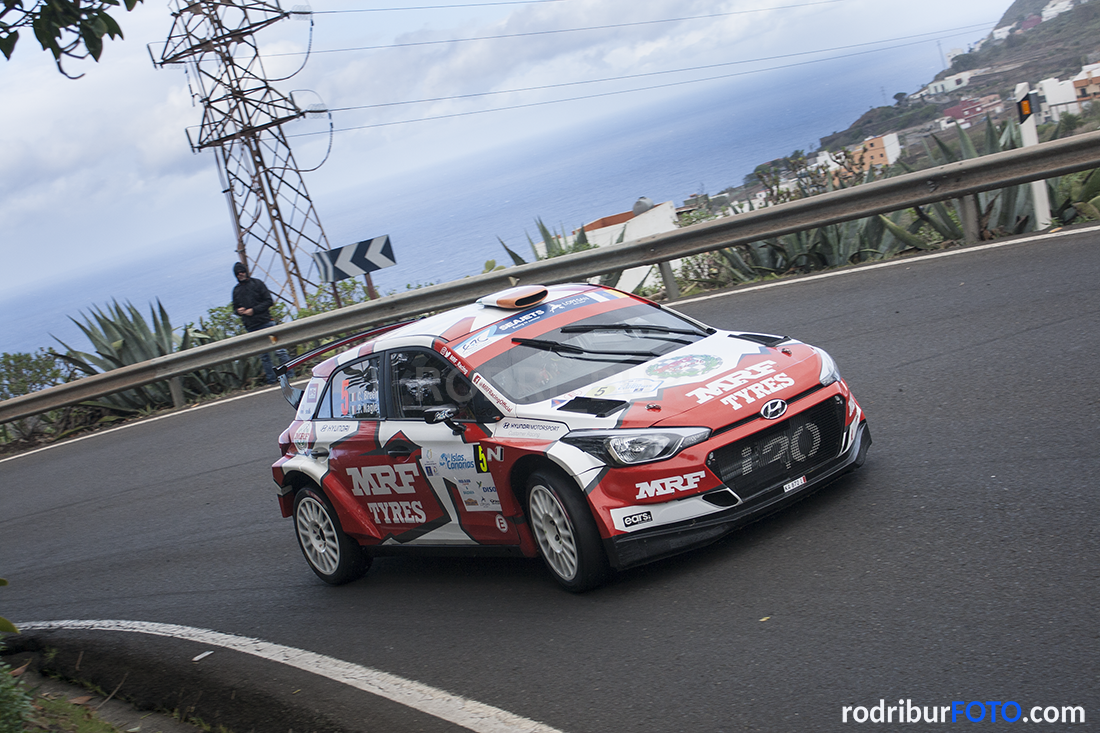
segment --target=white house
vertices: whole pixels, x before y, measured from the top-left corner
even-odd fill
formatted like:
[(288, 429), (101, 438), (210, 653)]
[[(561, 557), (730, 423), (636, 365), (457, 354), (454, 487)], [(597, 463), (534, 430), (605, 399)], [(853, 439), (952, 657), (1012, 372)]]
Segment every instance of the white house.
[(1008, 26), (1004, 26), (999, 28), (995, 28), (992, 34), (995, 40), (1002, 41), (1008, 37), (1016, 26), (1016, 24), (1014, 23)]
[(942, 94), (948, 94), (956, 90), (967, 86), (973, 77), (985, 72), (988, 69), (977, 69), (960, 72), (949, 76), (939, 81), (933, 82), (926, 86), (924, 92), (931, 95)]
[(1039, 82), (1037, 91), (1039, 96), (1040, 106), (1040, 116), (1043, 121), (1059, 122), (1061, 115), (1067, 112), (1077, 114), (1081, 112), (1080, 105), (1077, 100), (1077, 93), (1072, 80), (1061, 81), (1056, 78), (1048, 78)]
[(1046, 22), (1063, 13), (1067, 12), (1073, 8), (1073, 0), (1051, 0), (1044, 8), (1041, 12), (1042, 21)]
[[(588, 242), (597, 247), (609, 246), (671, 231), (678, 227), (675, 207), (671, 201), (655, 205), (643, 196), (635, 205), (632, 211), (604, 217), (583, 226)], [(627, 292), (632, 292), (644, 283), (654, 268), (653, 266), (644, 266), (624, 270), (616, 287)]]

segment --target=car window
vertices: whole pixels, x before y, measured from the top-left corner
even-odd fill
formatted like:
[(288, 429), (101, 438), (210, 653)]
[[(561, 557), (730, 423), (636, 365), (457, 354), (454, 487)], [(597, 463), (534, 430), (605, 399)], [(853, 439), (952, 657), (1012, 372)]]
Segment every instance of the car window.
[(344, 366), (336, 372), (330, 380), (328, 390), (318, 406), (317, 418), (332, 418), (377, 419), (381, 418), (379, 383), (379, 360), (376, 356)]
[(501, 415), (458, 369), (434, 352), (423, 349), (411, 349), (389, 353), (391, 392), (396, 418), (423, 419), (428, 408), (435, 407), (452, 406), (458, 411), (454, 419), (485, 421), (499, 419)]
[(533, 338), (513, 339), (513, 346), (479, 367), (477, 371), (515, 403), (528, 404), (548, 399), (606, 378), (700, 340), (707, 335), (699, 326), (674, 314), (647, 304), (640, 304), (598, 314), (540, 334)]

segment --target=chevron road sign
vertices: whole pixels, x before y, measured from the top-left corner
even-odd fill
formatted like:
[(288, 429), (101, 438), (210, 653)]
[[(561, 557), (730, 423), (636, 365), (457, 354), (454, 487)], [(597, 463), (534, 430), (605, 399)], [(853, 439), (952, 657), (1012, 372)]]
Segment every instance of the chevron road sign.
[(333, 282), (369, 273), (396, 264), (389, 236), (384, 235), (350, 245), (326, 251), (313, 253), (313, 257), (320, 271), (320, 280), (324, 282)]

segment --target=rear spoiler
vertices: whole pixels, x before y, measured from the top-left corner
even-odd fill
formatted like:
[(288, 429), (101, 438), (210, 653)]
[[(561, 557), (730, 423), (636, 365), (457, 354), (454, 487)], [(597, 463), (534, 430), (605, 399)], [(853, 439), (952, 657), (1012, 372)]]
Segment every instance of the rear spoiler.
[(283, 364), (276, 366), (274, 370), (278, 377), (283, 396), (290, 403), (292, 407), (297, 408), (303, 395), (303, 390), (292, 387), (290, 381), (289, 372), (301, 364), (321, 355), (350, 345), (354, 343), (372, 338), (412, 323), (419, 319), (408, 320), (383, 326), (329, 343), (322, 345)]

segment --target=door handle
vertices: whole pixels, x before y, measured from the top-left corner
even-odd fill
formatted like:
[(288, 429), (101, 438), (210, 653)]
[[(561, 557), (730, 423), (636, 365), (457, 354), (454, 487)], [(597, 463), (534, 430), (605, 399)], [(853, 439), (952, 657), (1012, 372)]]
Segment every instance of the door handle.
[(316, 447), (311, 450), (311, 456), (318, 458), (324, 458), (329, 456), (329, 449), (322, 447)]
[(409, 446), (399, 446), (387, 450), (387, 454), (391, 457), (407, 457), (411, 455), (413, 451)]

